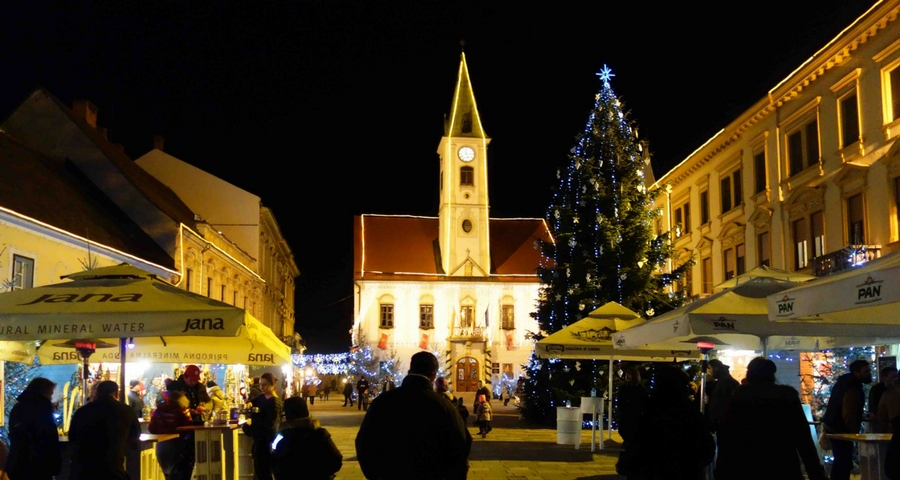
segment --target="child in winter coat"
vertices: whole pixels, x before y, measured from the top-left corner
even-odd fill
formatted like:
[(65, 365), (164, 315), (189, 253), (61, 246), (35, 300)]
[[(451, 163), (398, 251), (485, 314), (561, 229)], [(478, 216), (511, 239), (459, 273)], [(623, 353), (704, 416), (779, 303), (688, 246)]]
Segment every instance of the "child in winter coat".
[(291, 397), (284, 402), (283, 409), (286, 419), (279, 427), (279, 432), (282, 436), (272, 453), (273, 469), (275, 480), (320, 480), (333, 479), (335, 474), (342, 467), (342, 455), (334, 443), (329, 432), (321, 427), (317, 419), (309, 415), (308, 406), (302, 397)]
[(476, 422), (479, 427), (479, 434), (481, 434), (483, 439), (492, 429), (490, 423), (492, 419), (492, 409), (490, 403), (484, 394), (479, 394), (475, 406)]

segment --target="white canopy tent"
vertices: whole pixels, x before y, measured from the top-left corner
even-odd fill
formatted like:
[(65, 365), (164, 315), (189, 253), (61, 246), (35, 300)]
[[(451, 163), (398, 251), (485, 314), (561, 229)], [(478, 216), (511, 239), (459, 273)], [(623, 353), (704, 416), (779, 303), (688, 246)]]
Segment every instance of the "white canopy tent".
[(780, 323), (787, 321), (790, 325), (805, 324), (854, 324), (858, 330), (869, 332), (875, 325), (900, 325), (900, 256), (900, 251), (871, 261), (854, 269), (825, 277), (768, 296), (767, 303), (770, 320)]
[(755, 278), (769, 278), (788, 281), (796, 283), (808, 282), (817, 278), (814, 276), (772, 268), (764, 265), (760, 265), (742, 274), (731, 278), (713, 287), (714, 292), (718, 292), (739, 285)]
[(817, 351), (831, 348), (896, 343), (900, 338), (900, 325), (871, 325), (864, 329), (852, 324), (828, 324), (778, 323), (769, 321), (766, 298), (786, 291), (797, 284), (772, 278), (755, 278), (741, 284), (662, 315), (641, 325), (613, 334), (613, 339), (617, 348), (626, 349), (643, 348), (662, 349), (688, 345), (686, 342), (697, 336), (712, 336), (734, 349), (755, 350), (765, 353), (770, 350), (798, 350)]
[(692, 358), (699, 358), (699, 354), (689, 346), (684, 346), (680, 349), (658, 350), (640, 349), (628, 350), (616, 349), (612, 342), (612, 335), (616, 332), (631, 328), (644, 322), (639, 314), (615, 302), (610, 302), (589, 313), (585, 318), (558, 331), (539, 341), (535, 346), (536, 355), (541, 358), (578, 359), (588, 360), (609, 359), (609, 386), (608, 411), (612, 408), (613, 360), (656, 361), (674, 361)]

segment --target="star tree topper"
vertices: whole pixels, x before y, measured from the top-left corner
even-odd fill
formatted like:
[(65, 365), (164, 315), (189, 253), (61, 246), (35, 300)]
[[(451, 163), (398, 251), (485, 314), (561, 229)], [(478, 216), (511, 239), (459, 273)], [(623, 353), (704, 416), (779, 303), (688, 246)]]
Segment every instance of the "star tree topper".
[(604, 64), (603, 68), (596, 74), (604, 84), (604, 86), (608, 87), (610, 78), (615, 76), (609, 68)]

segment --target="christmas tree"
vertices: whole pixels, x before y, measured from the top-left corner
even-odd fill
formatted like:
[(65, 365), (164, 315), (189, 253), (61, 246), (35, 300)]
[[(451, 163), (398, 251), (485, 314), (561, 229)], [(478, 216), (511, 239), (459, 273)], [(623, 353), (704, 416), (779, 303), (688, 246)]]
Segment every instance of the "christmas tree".
[(8, 423), (9, 415), (16, 402), (17, 397), (22, 393), (30, 382), (39, 375), (40, 364), (35, 356), (34, 364), (30, 365), (16, 362), (4, 362), (4, 389), (3, 394), (5, 398), (5, 409), (4, 413), (6, 421), (0, 429), (0, 437), (5, 443), (9, 444), (8, 431)]
[[(649, 171), (649, 154), (639, 139), (637, 128), (629, 119), (610, 85), (612, 74), (606, 65), (599, 74), (602, 83), (584, 131), (577, 136), (566, 170), (557, 170), (558, 184), (546, 215), (555, 241), (540, 243), (545, 260), (538, 272), (541, 280), (541, 297), (534, 315), (543, 332), (553, 333), (579, 320), (593, 310), (612, 300), (649, 317), (682, 304), (681, 294), (667, 288), (685, 272), (691, 262), (666, 272), (674, 252), (667, 231), (658, 235), (653, 232), (654, 221), (662, 214), (653, 203), (658, 190), (650, 190), (644, 174)], [(525, 416), (539, 421), (548, 418), (552, 408), (586, 395), (594, 388), (601, 393), (608, 382), (608, 367), (606, 362), (568, 362), (533, 358), (527, 368)]]
[(383, 349), (373, 350), (370, 345), (364, 332), (360, 329), (356, 336), (357, 346), (352, 348), (348, 361), (350, 366), (349, 373), (358, 380), (359, 376), (365, 376), (371, 388), (380, 392), (383, 384), (388, 376), (392, 377), (394, 383), (398, 387), (402, 378), (394, 349)]

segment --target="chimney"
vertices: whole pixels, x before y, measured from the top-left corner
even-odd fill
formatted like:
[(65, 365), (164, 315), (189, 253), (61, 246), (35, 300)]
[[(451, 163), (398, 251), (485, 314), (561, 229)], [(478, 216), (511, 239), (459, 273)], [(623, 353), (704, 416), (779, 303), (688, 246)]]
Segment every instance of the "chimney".
[(153, 145), (154, 149), (161, 151), (164, 151), (165, 139), (165, 137), (161, 135), (158, 134), (153, 136)]
[(91, 126), (95, 128), (97, 127), (97, 123), (98, 111), (97, 107), (88, 100), (81, 99), (73, 101), (73, 110), (76, 116), (84, 120)]

